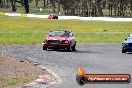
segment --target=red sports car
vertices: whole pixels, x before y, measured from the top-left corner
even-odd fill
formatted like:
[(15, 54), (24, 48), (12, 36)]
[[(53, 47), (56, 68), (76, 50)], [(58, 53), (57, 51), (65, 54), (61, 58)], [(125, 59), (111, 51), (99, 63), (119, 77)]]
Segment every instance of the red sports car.
[(49, 31), (48, 35), (44, 40), (42, 44), (43, 44), (43, 50), (52, 49), (64, 49), (68, 51), (75, 51), (76, 49), (76, 41), (74, 37), (72, 32), (71, 31), (63, 30), (52, 30), (54, 31)]
[(58, 19), (58, 16), (53, 14), (52, 14), (48, 16), (48, 19)]

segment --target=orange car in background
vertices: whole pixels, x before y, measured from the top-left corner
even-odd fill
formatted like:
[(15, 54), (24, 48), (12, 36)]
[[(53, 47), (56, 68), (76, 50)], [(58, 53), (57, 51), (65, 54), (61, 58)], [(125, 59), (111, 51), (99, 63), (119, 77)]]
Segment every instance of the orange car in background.
[(48, 19), (58, 19), (58, 16), (54, 14), (52, 14), (48, 16)]

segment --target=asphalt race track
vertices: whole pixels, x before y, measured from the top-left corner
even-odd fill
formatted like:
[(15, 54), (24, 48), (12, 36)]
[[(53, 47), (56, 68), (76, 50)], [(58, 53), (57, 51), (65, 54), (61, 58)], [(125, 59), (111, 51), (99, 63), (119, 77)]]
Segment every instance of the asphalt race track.
[(132, 53), (122, 54), (121, 51), (121, 44), (112, 44), (103, 43), (99, 44), (81, 44), (77, 46), (77, 51), (73, 52), (68, 52), (60, 50), (53, 50), (43, 51), (41, 45), (21, 45), (5, 46), (1, 46), (0, 51), (9, 55), (20, 58), (27, 59), (31, 61), (39, 63), (46, 67), (50, 69), (58, 75), (59, 75), (62, 80), (62, 83), (57, 85), (51, 86), (51, 88), (132, 88), (132, 83), (128, 84), (87, 84), (83, 86), (79, 86), (76, 82), (76, 78), (75, 77), (77, 72), (77, 68), (80, 66), (84, 67), (85, 68), (87, 73), (90, 74), (111, 74), (109, 73), (116, 74), (128, 74), (132, 75)]

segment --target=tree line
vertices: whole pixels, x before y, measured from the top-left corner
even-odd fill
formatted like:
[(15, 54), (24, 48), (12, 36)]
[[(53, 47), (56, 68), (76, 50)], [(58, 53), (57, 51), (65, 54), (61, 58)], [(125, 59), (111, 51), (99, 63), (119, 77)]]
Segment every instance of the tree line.
[(82, 16), (86, 16), (90, 17), (88, 16), (96, 17), (109, 16), (120, 17), (124, 17), (131, 16), (132, 14), (132, 0), (61, 0), (61, 3), (66, 15), (73, 15)]
[(132, 0), (4, 0), (0, 0), (0, 8), (7, 8), (11, 7), (13, 12), (15, 12), (17, 10), (16, 5), (16, 3), (21, 3), (22, 7), (23, 5), (25, 9), (25, 13), (29, 13), (29, 3), (33, 2), (34, 1), (35, 3), (36, 8), (38, 7), (39, 3), (43, 3), (43, 9), (49, 8), (52, 9), (52, 13), (58, 13), (62, 12), (66, 15), (80, 16), (91, 17), (89, 16), (96, 17), (101, 17), (105, 16), (116, 17), (132, 17)]
[(16, 3), (20, 3), (25, 9), (25, 13), (28, 14), (29, 12), (29, 2), (33, 0), (0, 0), (0, 8), (10, 8), (11, 7), (12, 12), (16, 12), (17, 8), (16, 7)]

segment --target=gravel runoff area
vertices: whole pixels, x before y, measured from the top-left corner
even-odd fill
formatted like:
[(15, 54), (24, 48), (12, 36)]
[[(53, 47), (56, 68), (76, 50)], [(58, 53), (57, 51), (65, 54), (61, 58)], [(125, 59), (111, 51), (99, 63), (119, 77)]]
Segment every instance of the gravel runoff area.
[[(0, 53), (0, 88), (27, 88), (29, 86), (37, 86), (40, 83), (44, 88), (50, 85), (47, 85), (48, 81), (52, 82), (52, 84), (54, 83), (52, 78), (51, 80), (51, 77), (53, 77), (53, 74), (46, 70), (50, 70), (48, 69), (47, 69), (40, 65), (37, 64), (39, 63), (33, 63), (33, 62), (18, 58), (13, 57), (5, 54), (1, 52)], [(42, 83), (43, 81), (44, 85)], [(36, 88), (38, 87), (34, 87)], [(32, 82), (32, 85), (31, 84)], [(34, 85), (33, 84), (34, 82)]]

